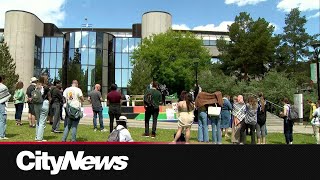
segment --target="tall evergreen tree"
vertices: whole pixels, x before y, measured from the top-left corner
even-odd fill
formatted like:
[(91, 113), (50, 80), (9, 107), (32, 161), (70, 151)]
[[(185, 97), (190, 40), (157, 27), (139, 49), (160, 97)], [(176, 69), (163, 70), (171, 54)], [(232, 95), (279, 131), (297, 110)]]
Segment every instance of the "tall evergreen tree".
[(14, 89), (17, 82), (20, 76), (15, 73), (16, 69), (16, 66), (14, 61), (10, 54), (9, 49), (6, 43), (4, 42), (2, 43), (0, 43), (0, 74), (5, 76), (5, 83), (6, 85), (9, 89), (11, 94), (13, 94)]
[(281, 57), (289, 56), (285, 59), (287, 59), (289, 65), (297, 65), (298, 60), (306, 60), (311, 54), (309, 50), (310, 46), (310, 42), (312, 41), (312, 36), (309, 35), (306, 31), (305, 27), (304, 27), (307, 21), (305, 16), (301, 16), (301, 11), (297, 8), (295, 8), (290, 11), (290, 13), (286, 15), (285, 22), (285, 27), (282, 29), (284, 30), (282, 35), (280, 35), (281, 39), (281, 42), (280, 49), (285, 49), (286, 51), (279, 52)]
[(279, 42), (277, 38), (273, 36), (274, 28), (272, 25), (263, 18), (258, 18), (257, 20), (253, 20), (247, 12), (242, 12), (237, 16), (235, 17), (235, 21), (229, 28), (229, 32), (230, 42), (226, 42), (225, 39), (218, 39), (217, 44), (218, 49), (221, 53), (219, 57), (222, 63), (222, 68), (227, 75), (231, 74), (235, 75), (240, 79), (249, 80), (250, 78), (254, 78), (263, 76), (268, 70), (269, 64), (273, 62), (274, 60), (275, 49)]

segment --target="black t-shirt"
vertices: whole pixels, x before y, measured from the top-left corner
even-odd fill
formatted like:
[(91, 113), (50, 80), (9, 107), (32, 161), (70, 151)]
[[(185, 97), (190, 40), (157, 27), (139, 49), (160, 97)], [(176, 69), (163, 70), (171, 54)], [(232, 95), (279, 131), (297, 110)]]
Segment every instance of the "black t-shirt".
[(30, 87), (27, 88), (26, 94), (28, 98), (31, 98), (33, 96), (31, 94), (34, 89), (35, 91), (35, 85), (32, 84), (28, 86)]
[(44, 100), (49, 100), (50, 90), (51, 89), (47, 86), (43, 86), (44, 92), (42, 96)]
[(62, 92), (56, 87), (52, 87), (51, 92), (50, 91), (52, 99), (52, 103), (63, 103), (63, 99)]

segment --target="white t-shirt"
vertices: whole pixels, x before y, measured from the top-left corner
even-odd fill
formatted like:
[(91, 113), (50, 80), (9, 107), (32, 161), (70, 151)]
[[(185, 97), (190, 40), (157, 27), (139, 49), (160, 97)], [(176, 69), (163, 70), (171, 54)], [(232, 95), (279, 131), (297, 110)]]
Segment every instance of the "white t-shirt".
[(63, 94), (64, 98), (65, 96), (66, 102), (70, 104), (70, 106), (77, 108), (81, 107), (81, 103), (80, 98), (81, 96), (82, 98), (83, 94), (80, 88), (76, 87), (68, 87), (68, 88), (64, 90)]
[(288, 116), (290, 107), (290, 104), (286, 104), (285, 103), (284, 108), (286, 112), (286, 114), (284, 115)]
[(133, 142), (133, 140), (129, 131), (121, 125), (119, 125), (115, 128), (118, 130), (122, 128), (124, 128), (124, 129), (121, 130), (119, 134), (120, 142)]

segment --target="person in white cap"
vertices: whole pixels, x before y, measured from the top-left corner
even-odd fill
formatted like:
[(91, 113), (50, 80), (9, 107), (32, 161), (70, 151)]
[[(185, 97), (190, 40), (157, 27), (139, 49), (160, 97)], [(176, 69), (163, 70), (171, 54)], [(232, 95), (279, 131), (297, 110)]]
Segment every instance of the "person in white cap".
[(127, 128), (127, 120), (126, 116), (120, 116), (118, 120), (115, 121), (117, 121), (117, 125), (113, 131), (118, 130), (120, 130), (119, 135), (119, 142), (133, 142), (133, 140), (130, 133)]
[(31, 94), (34, 89), (35, 91), (36, 85), (36, 84), (38, 80), (36, 77), (32, 77), (30, 83), (30, 84), (27, 89), (26, 92), (26, 93), (28, 100), (27, 100), (29, 112), (28, 110), (28, 114), (29, 126), (30, 128), (34, 128), (36, 127), (35, 114), (34, 105), (31, 100), (32, 99), (32, 95)]

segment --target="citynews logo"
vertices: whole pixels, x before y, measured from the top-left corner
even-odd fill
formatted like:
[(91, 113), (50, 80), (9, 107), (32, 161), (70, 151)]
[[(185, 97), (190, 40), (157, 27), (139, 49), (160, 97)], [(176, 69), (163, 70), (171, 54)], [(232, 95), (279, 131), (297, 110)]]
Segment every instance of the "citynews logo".
[[(34, 169), (38, 171), (43, 170), (51, 171), (50, 172), (51, 175), (56, 175), (62, 170), (66, 170), (70, 164), (72, 170), (84, 170), (82, 171), (90, 170), (94, 168), (94, 170), (110, 170), (112, 169), (117, 171), (127, 169), (129, 157), (125, 156), (111, 156), (113, 157), (107, 156), (102, 157), (100, 156), (84, 156), (84, 151), (78, 151), (76, 158), (72, 151), (66, 151), (65, 156), (59, 156), (56, 160), (55, 156), (49, 156), (47, 152), (35, 151), (35, 153), (28, 151), (22, 151), (17, 155), (16, 159), (16, 163), (19, 168), (24, 171), (29, 171)], [(24, 158), (27, 158), (27, 164), (24, 163)]]

